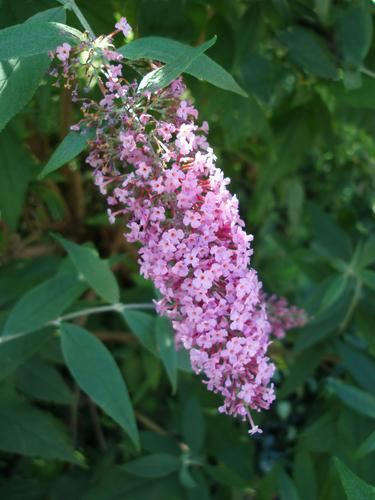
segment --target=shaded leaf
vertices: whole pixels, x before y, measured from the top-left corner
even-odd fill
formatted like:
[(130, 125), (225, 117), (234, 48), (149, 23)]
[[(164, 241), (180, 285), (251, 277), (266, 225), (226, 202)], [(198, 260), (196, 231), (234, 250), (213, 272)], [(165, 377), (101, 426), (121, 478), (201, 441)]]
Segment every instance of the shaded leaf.
[(86, 284), (79, 281), (76, 274), (68, 274), (64, 275), (57, 275), (52, 278), (29, 290), (16, 304), (11, 311), (4, 327), (4, 335), (30, 332), (39, 328), (58, 318), (58, 316), (68, 308), (83, 292), (87, 288)]
[(149, 314), (140, 311), (134, 310), (129, 310), (125, 309), (122, 314), (127, 323), (134, 334), (138, 339), (152, 354), (156, 354), (156, 343), (155, 339), (154, 332), (155, 317)]
[(355, 474), (344, 464), (336, 457), (334, 457), (333, 460), (335, 467), (339, 474), (340, 479), (348, 500), (372, 500), (375, 496), (375, 488), (366, 483)]
[(61, 340), (64, 359), (72, 375), (78, 384), (90, 397), (96, 403), (122, 427), (132, 440), (135, 445), (139, 448), (139, 438), (131, 401), (123, 378), (118, 367), (109, 351), (97, 338), (81, 327), (64, 322), (61, 326)]
[(333, 80), (337, 79), (338, 73), (331, 54), (326, 44), (324, 39), (308, 29), (298, 26), (293, 26), (282, 32), (279, 32), (277, 38), (288, 50), (292, 60), (303, 68), (307, 73)]
[(50, 330), (45, 329), (43, 330), (27, 334), (26, 334), (14, 339), (9, 339), (0, 336), (0, 380), (6, 377), (15, 370), (38, 350), (44, 343), (51, 334)]
[(157, 317), (155, 323), (155, 331), (157, 350), (160, 357), (164, 365), (174, 393), (176, 392), (177, 386), (177, 356), (175, 346), (173, 329), (170, 320), (164, 317)]
[(109, 267), (108, 263), (99, 258), (91, 249), (67, 240), (55, 234), (54, 237), (64, 248), (68, 253), (73, 263), (77, 269), (82, 274), (93, 289), (100, 296), (106, 301), (111, 303), (115, 303), (119, 301), (119, 288), (115, 277)]
[(2, 397), (0, 408), (0, 449), (12, 453), (18, 453), (24, 455), (41, 457), (49, 459), (58, 459), (74, 463), (80, 463), (75, 457), (73, 449), (62, 430), (59, 423), (49, 414), (33, 407), (27, 404), (20, 398), (13, 396)]
[(178, 469), (180, 464), (178, 457), (168, 453), (157, 453), (135, 459), (123, 465), (122, 468), (129, 473), (136, 476), (150, 478), (154, 478), (163, 477), (170, 474)]
[(27, 395), (32, 398), (42, 401), (65, 405), (72, 404), (72, 393), (59, 371), (54, 367), (47, 363), (37, 358), (33, 358), (18, 370), (16, 382), (19, 389)]
[(334, 378), (328, 378), (328, 386), (343, 402), (354, 410), (367, 416), (375, 419), (375, 397), (372, 395), (362, 390)]
[(85, 149), (87, 145), (87, 141), (94, 139), (95, 133), (93, 130), (89, 130), (81, 132), (70, 131), (59, 145), (39, 175), (39, 178), (43, 178), (47, 175), (69, 162), (73, 159)]
[(373, 431), (365, 440), (360, 446), (357, 451), (357, 457), (362, 457), (366, 455), (375, 451), (375, 431)]
[(0, 171), (1, 176), (0, 189), (0, 215), (12, 230), (16, 229), (21, 213), (27, 188), (31, 175), (31, 170), (33, 165), (33, 161), (29, 153), (24, 148), (12, 130), (8, 127), (7, 129), (2, 131), (0, 135), (0, 152), (1, 156)]
[(344, 62), (349, 65), (360, 66), (369, 49), (372, 38), (372, 22), (369, 2), (365, 0), (361, 0), (348, 5), (344, 8), (337, 11), (337, 19), (336, 23), (340, 47)]

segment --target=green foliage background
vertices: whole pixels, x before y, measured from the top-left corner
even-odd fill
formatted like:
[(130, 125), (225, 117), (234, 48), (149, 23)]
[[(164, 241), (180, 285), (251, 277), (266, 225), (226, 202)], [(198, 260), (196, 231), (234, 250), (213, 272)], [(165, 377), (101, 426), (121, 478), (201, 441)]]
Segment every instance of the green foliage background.
[[(373, 6), (371, 0), (206, 0), (79, 0), (78, 5), (97, 34), (111, 32), (116, 19), (125, 14), (138, 37), (163, 36), (195, 46), (218, 34), (218, 40), (207, 54), (233, 75), (248, 94), (247, 99), (186, 75), (186, 80), (202, 117), (211, 123), (210, 139), (224, 171), (232, 179), (231, 190), (237, 194), (247, 229), (255, 235), (254, 263), (267, 289), (306, 309), (312, 318), (308, 325), (271, 344), (270, 352), (277, 365), (277, 400), (270, 411), (256, 416), (264, 430), (262, 437), (250, 438), (244, 425), (216, 412), (218, 401), (191, 372), (185, 355), (170, 348), (171, 331), (168, 322), (130, 306), (134, 303), (149, 303), (154, 296), (152, 286), (137, 275), (136, 250), (122, 239), (122, 227), (108, 225), (104, 203), (92, 183), (91, 174), (74, 144), (64, 153), (69, 163), (41, 179), (40, 173), (78, 115), (66, 90), (53, 88), (45, 74), (49, 61), (38, 23), (28, 20), (10, 44), (7, 28), (45, 10), (60, 7), (54, 0), (0, 1), (0, 237), (0, 475), (0, 499), (104, 500), (109, 499), (211, 499), (352, 500), (374, 498), (375, 406), (375, 233), (375, 139), (375, 46), (373, 34)], [(67, 11), (67, 25), (82, 29), (71, 11)], [(64, 10), (53, 11), (54, 19), (64, 23)], [(57, 321), (63, 314), (66, 320), (58, 329)]]

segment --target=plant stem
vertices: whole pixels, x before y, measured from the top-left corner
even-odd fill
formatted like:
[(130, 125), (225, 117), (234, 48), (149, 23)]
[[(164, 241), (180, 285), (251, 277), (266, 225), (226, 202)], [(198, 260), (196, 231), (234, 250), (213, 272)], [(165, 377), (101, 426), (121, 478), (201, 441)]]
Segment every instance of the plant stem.
[(99, 314), (105, 312), (121, 312), (125, 310), (140, 309), (154, 309), (154, 305), (150, 303), (142, 303), (126, 304), (119, 303), (106, 306), (101, 306), (84, 309), (64, 315), (49, 323), (51, 325), (59, 325), (62, 321), (74, 319), (83, 316), (95, 314)]
[(360, 68), (362, 69), (360, 69), (362, 73), (370, 77), (375, 78), (375, 72), (372, 71), (367, 68), (363, 67)]
[[(62, 321), (69, 320), (88, 315), (99, 314), (105, 312), (121, 312), (125, 310), (140, 309), (154, 309), (154, 304), (150, 303), (142, 303), (126, 304), (119, 303), (111, 305), (100, 306), (84, 309), (61, 316), (50, 322), (42, 326), (44, 327), (49, 326), (59, 326)], [(0, 336), (0, 344), (19, 338), (27, 334), (23, 332), (20, 332), (13, 335)]]
[(88, 33), (90, 37), (90, 38), (95, 39), (96, 37), (90, 25), (84, 16), (74, 0), (66, 0), (63, 4), (71, 8), (80, 22), (82, 26)]

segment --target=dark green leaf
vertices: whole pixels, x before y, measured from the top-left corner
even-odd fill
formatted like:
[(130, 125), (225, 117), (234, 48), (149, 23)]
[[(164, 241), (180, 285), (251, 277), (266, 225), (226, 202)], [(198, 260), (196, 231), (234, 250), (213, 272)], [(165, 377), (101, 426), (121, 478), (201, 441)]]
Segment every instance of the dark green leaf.
[(138, 448), (139, 446), (139, 437), (132, 406), (124, 380), (112, 356), (108, 350), (98, 339), (82, 328), (68, 323), (62, 323), (61, 328), (61, 339), (64, 358), (69, 369), (78, 384), (90, 397), (96, 403), (122, 427)]
[(39, 178), (43, 178), (50, 173), (54, 171), (72, 160), (86, 148), (88, 140), (92, 140), (94, 137), (94, 131), (90, 130), (81, 132), (70, 131), (59, 145), (39, 175)]
[(375, 260), (375, 234), (373, 234), (366, 240), (361, 250), (359, 258), (359, 263), (360, 267), (365, 267), (374, 262)]
[(360, 446), (357, 451), (357, 455), (359, 458), (364, 456), (375, 451), (375, 431), (373, 431), (365, 440)]
[(291, 59), (303, 68), (307, 73), (329, 79), (337, 79), (338, 73), (331, 54), (328, 47), (325, 42), (324, 38), (318, 36), (314, 32), (299, 26), (294, 26), (278, 34), (279, 41), (288, 49)]
[(27, 188), (31, 175), (33, 164), (32, 159), (12, 130), (8, 128), (0, 133), (0, 152), (1, 156), (0, 171), (1, 176), (0, 189), (0, 215), (12, 230), (16, 229), (22, 209)]
[(157, 317), (155, 323), (155, 331), (157, 350), (160, 357), (163, 363), (172, 386), (173, 391), (175, 394), (177, 387), (177, 357), (176, 353), (173, 329), (170, 320), (164, 317)]
[(32, 56), (39, 54), (46, 54), (50, 51), (56, 49), (57, 46), (65, 42), (75, 45), (81, 41), (83, 35), (79, 31), (66, 25), (54, 22), (49, 22), (35, 21), (35, 22), (16, 25), (0, 30), (0, 60)]
[(370, 47), (372, 36), (372, 22), (369, 2), (366, 0), (360, 0), (349, 5), (337, 11), (337, 20), (336, 24), (338, 32), (339, 41), (343, 58), (345, 64), (357, 66), (361, 65)]
[(86, 288), (86, 284), (79, 281), (75, 274), (67, 274), (62, 276), (57, 275), (35, 287), (28, 291), (16, 304), (11, 311), (4, 328), (4, 335), (11, 335), (17, 333), (24, 333), (36, 330), (54, 320), (72, 304), (83, 292)]
[(140, 311), (134, 310), (129, 310), (125, 309), (122, 314), (127, 323), (134, 334), (138, 339), (152, 354), (156, 354), (156, 344), (154, 331), (155, 317), (149, 314)]
[(328, 386), (343, 402), (354, 410), (362, 414), (375, 419), (375, 397), (368, 393), (355, 387), (345, 383), (337, 379), (331, 378), (328, 381)]
[(366, 286), (373, 290), (375, 290), (375, 271), (365, 270), (360, 273), (360, 278), (362, 279)]
[(111, 303), (115, 303), (119, 301), (119, 288), (115, 277), (110, 269), (108, 264), (97, 256), (92, 249), (77, 244), (69, 241), (55, 234), (54, 237), (64, 248), (68, 253), (73, 263), (77, 269), (84, 277), (92, 288), (106, 301)]
[(196, 397), (192, 394), (184, 399), (182, 422), (182, 432), (187, 445), (195, 452), (199, 452), (202, 448), (205, 432), (205, 423), (201, 407)]
[(337, 471), (338, 471), (340, 479), (348, 500), (373, 500), (375, 496), (375, 488), (366, 483), (355, 474), (344, 464), (336, 457), (334, 457), (333, 461)]
[(316, 476), (314, 468), (314, 463), (311, 454), (304, 449), (298, 449), (295, 458), (293, 472), (294, 481), (298, 490), (300, 497), (304, 500), (315, 500), (317, 497), (317, 489), (318, 485), (316, 480)]
[(308, 377), (311, 376), (315, 369), (318, 365), (324, 353), (321, 348), (312, 348), (301, 353), (295, 360), (291, 366), (279, 393), (279, 398), (285, 398), (303, 384), (304, 384)]
[(217, 36), (195, 48), (188, 47), (171, 61), (165, 64), (165, 66), (156, 69), (144, 76), (139, 85), (138, 90), (141, 91), (148, 91), (152, 92), (165, 87), (168, 85), (184, 72), (188, 68), (189, 68), (194, 61), (216, 42)]
[(298, 330), (298, 337), (295, 346), (295, 351), (300, 352), (321, 341), (339, 328), (347, 313), (347, 310), (352, 299), (351, 293), (347, 292), (338, 301), (318, 315), (309, 322), (305, 326)]
[[(147, 59), (156, 60), (166, 63), (170, 63), (184, 53), (187, 46), (181, 43), (167, 38), (157, 37), (145, 37), (136, 40), (118, 49), (118, 51), (130, 60)], [(246, 97), (247, 95), (236, 82), (230, 74), (214, 61), (204, 54), (202, 54), (192, 63), (190, 67), (186, 68), (185, 72), (194, 76), (200, 80), (204, 80), (220, 88), (234, 92)]]
[(13, 396), (1, 399), (0, 412), (0, 449), (12, 453), (18, 453), (24, 455), (41, 457), (49, 459), (58, 459), (74, 463), (79, 463), (75, 457), (74, 452), (59, 424), (52, 416), (40, 410), (28, 405), (20, 398)]
[(4, 337), (0, 337), (0, 380), (6, 377), (16, 369), (39, 349), (51, 334), (51, 331), (45, 329), (40, 331), (35, 332), (20, 336), (16, 338), (12, 339)]
[(342, 364), (350, 373), (359, 385), (368, 392), (375, 394), (375, 388), (373, 382), (375, 379), (375, 363), (365, 352), (361, 352), (352, 345), (345, 343), (338, 343), (338, 351), (342, 359)]
[(149, 478), (157, 478), (166, 476), (179, 469), (180, 461), (176, 456), (166, 453), (156, 453), (139, 458), (125, 464), (121, 467), (127, 472), (137, 476)]
[(278, 473), (278, 484), (280, 496), (281, 500), (299, 500), (299, 495), (295, 486), (293, 482), (286, 472), (281, 468)]
[(68, 405), (72, 403), (72, 393), (61, 374), (56, 368), (37, 358), (34, 358), (27, 362), (18, 370), (17, 377), (17, 387), (23, 392), (30, 397), (42, 401), (55, 403), (57, 404)]
[(320, 251), (329, 257), (333, 258), (337, 258), (348, 261), (352, 255), (352, 248), (350, 240), (346, 234), (335, 222), (331, 216), (324, 212), (318, 207), (316, 205), (310, 204), (309, 209), (310, 218), (314, 235), (315, 236), (314, 243)]
[(335, 89), (334, 96), (338, 104), (342, 105), (346, 105), (354, 108), (367, 109), (375, 109), (375, 79), (368, 77), (364, 77), (362, 85), (359, 89), (348, 90), (343, 87), (339, 87)]

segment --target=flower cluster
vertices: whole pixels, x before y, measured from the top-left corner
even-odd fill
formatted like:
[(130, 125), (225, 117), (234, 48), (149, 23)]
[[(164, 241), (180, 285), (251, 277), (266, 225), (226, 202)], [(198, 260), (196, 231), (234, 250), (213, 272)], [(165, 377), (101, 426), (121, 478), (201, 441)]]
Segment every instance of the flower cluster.
[[(275, 397), (271, 379), (275, 368), (267, 356), (271, 326), (276, 325), (276, 335), (293, 324), (289, 321), (286, 304), (270, 299), (276, 314), (282, 310), (282, 327), (274, 320), (271, 325), (267, 317), (267, 307), (256, 271), (249, 267), (252, 237), (246, 233), (238, 211), (238, 200), (227, 188), (229, 181), (215, 164), (216, 157), (207, 140), (208, 123), (197, 123), (198, 112), (189, 99), (184, 98), (186, 90), (180, 77), (168, 87), (152, 93), (137, 91), (137, 82), (127, 83), (124, 78), (122, 56), (109, 47), (101, 51), (100, 86), (103, 96), (99, 102), (83, 99), (82, 110), (84, 117), (74, 129), (94, 128), (97, 136), (90, 143), (90, 153), (86, 160), (93, 170), (96, 185), (107, 199), (109, 220), (112, 224), (119, 218), (126, 227), (124, 235), (129, 242), (140, 242), (139, 261), (141, 274), (152, 281), (163, 297), (156, 304), (157, 312), (171, 319), (176, 335), (176, 344), (189, 350), (192, 367), (196, 373), (202, 373), (208, 389), (223, 396), (223, 403), (218, 411), (250, 420), (251, 433), (262, 432), (253, 422), (250, 410), (268, 409)], [(57, 57), (62, 61), (63, 73), (70, 84), (80, 59), (74, 53), (69, 64), (62, 48), (57, 48)], [(126, 20), (121, 20), (117, 28), (128, 30)], [(88, 58), (84, 64), (91, 65)]]

